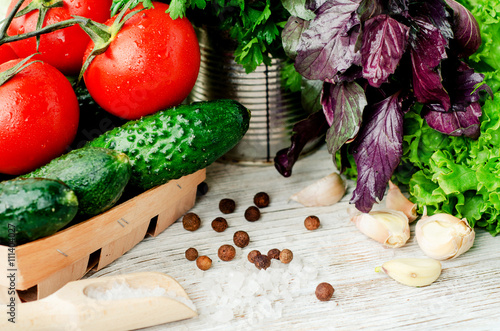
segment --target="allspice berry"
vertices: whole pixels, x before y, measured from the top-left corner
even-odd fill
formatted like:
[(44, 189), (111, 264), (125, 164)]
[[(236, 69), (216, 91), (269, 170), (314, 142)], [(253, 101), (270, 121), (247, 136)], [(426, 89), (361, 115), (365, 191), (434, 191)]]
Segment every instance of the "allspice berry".
[(270, 250), (269, 249), (267, 256), (271, 259), (275, 259), (279, 260), (280, 252), (280, 250), (275, 248)]
[(233, 241), (236, 246), (241, 248), (246, 247), (249, 243), (249, 236), (247, 232), (243, 231), (238, 231), (234, 233), (233, 237)]
[(209, 270), (212, 264), (212, 260), (207, 256), (201, 256), (196, 259), (196, 264), (198, 268), (204, 271)]
[(221, 232), (225, 231), (228, 227), (228, 224), (225, 218), (221, 217), (218, 217), (214, 219), (211, 224), (212, 228), (217, 232)]
[(256, 250), (251, 250), (253, 251), (250, 251), (247, 257), (249, 261), (249, 262), (254, 263), (255, 263), (255, 257), (259, 255), (261, 255), (260, 251)]
[(305, 226), (307, 230), (314, 230), (318, 229), (320, 225), (320, 221), (318, 217), (313, 215), (309, 216), (304, 220), (304, 226)]
[(261, 213), (260, 215), (260, 211), (257, 207), (253, 206), (251, 206), (247, 208), (244, 214), (245, 219), (250, 222), (254, 222), (260, 219)]
[(219, 258), (223, 261), (230, 261), (235, 257), (236, 253), (234, 246), (226, 244), (227, 245), (222, 245), (218, 250), (218, 254)]
[(182, 220), (183, 226), (186, 230), (190, 231), (194, 231), (198, 229), (201, 225), (201, 221), (198, 215), (194, 213), (190, 212), (190, 213), (185, 214)]
[(318, 285), (315, 291), (315, 294), (317, 298), (321, 301), (328, 301), (332, 298), (334, 291), (334, 289), (332, 285), (328, 283), (324, 282)]
[(268, 206), (270, 201), (269, 195), (267, 193), (263, 192), (258, 192), (254, 197), (254, 203), (257, 207), (262, 208), (264, 208)]
[(267, 256), (262, 254), (255, 257), (254, 262), (255, 265), (259, 270), (262, 269), (266, 270), (271, 264), (271, 259)]
[(279, 259), (282, 263), (283, 263), (287, 264), (291, 262), (293, 258), (293, 252), (288, 249), (284, 249), (280, 252)]
[(194, 248), (190, 248), (185, 251), (185, 257), (190, 261), (195, 261), (197, 259), (198, 255), (198, 251)]
[(219, 204), (219, 208), (222, 213), (225, 214), (229, 214), (234, 212), (236, 206), (234, 200), (227, 198), (220, 200)]

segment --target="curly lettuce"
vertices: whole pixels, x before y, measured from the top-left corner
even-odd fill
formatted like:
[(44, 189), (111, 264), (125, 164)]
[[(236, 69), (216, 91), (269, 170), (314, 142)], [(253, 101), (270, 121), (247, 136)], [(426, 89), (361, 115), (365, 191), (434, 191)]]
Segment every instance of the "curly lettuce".
[(480, 128), (481, 134), (477, 140), (473, 140), (466, 137), (456, 137), (443, 134), (434, 130), (421, 118), (410, 112), (405, 119), (405, 124), (403, 142), (403, 157), (395, 176), (400, 183), (407, 184), (411, 199), (420, 206), (420, 212), (425, 205), (429, 214), (441, 212), (449, 213), (461, 218), (465, 217), (472, 226), (484, 228), (494, 236), (500, 233), (500, 168), (500, 91), (496, 91), (493, 100), (486, 100), (482, 108), (481, 124)]

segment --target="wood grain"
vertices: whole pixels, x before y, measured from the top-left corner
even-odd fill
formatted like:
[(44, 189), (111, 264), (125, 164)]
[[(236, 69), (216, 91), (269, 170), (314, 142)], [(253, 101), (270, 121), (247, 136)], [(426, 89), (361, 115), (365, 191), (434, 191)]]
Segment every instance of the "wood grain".
[[(421, 288), (406, 287), (375, 271), (375, 267), (394, 257), (425, 257), (414, 239), (414, 222), (411, 226), (412, 236), (406, 246), (398, 249), (387, 249), (361, 234), (349, 220), (347, 212), (354, 183), (350, 182), (347, 194), (337, 205), (306, 208), (295, 202), (289, 200), (290, 195), (335, 170), (326, 149), (322, 149), (298, 161), (290, 178), (282, 178), (272, 166), (253, 167), (216, 163), (207, 168), (208, 194), (198, 198), (193, 210), (202, 220), (202, 226), (195, 233), (184, 230), (179, 219), (156, 238), (147, 238), (114, 262), (91, 276), (96, 277), (142, 271), (158, 271), (167, 273), (177, 279), (195, 303), (200, 314), (197, 318), (155, 327), (147, 330), (331, 330), (442, 330), (446, 329), (469, 330), (500, 330), (500, 239), (478, 229), (475, 243), (472, 249), (457, 259), (443, 262), (443, 272), (439, 279), (429, 286)], [(292, 249), (295, 259), (286, 267), (295, 270), (306, 267), (318, 275), (300, 283), (291, 277), (287, 292), (270, 304), (282, 306), (282, 316), (269, 316), (256, 321), (250, 315), (248, 309), (240, 311), (228, 322), (216, 322), (213, 317), (215, 312), (223, 307), (221, 300), (215, 303), (210, 288), (219, 285), (228, 269), (258, 272), (244, 267), (247, 253), (254, 248), (266, 252), (273, 247)], [(232, 234), (238, 230), (248, 231), (251, 239), (249, 246), (237, 250), (236, 258), (230, 262), (223, 262), (216, 257), (220, 245), (232, 242)], [(271, 200), (270, 206), (262, 210), (262, 218), (252, 224), (243, 218), (244, 209), (253, 204), (253, 195), (261, 191), (269, 193)], [(201, 254), (209, 255), (213, 261), (212, 268), (205, 272), (198, 270), (195, 263), (185, 259), (184, 252), (188, 247), (196, 247)], [(331, 283), (336, 290), (330, 302), (319, 302), (314, 294), (317, 284), (324, 281)], [(233, 198), (238, 206), (233, 214), (224, 215), (217, 209), (221, 198)], [(230, 227), (222, 233), (216, 233), (211, 227), (210, 222), (217, 216), (226, 217)], [(317, 215), (321, 221), (321, 227), (314, 231), (307, 231), (302, 222), (308, 215)], [(230, 300), (242, 300), (236, 296)], [(253, 307), (255, 313), (260, 307)]]

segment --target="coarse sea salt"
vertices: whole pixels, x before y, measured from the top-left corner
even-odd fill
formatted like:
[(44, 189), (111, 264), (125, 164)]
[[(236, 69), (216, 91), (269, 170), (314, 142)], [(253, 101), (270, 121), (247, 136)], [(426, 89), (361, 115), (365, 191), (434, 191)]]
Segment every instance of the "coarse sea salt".
[(138, 288), (130, 286), (127, 282), (122, 282), (114, 281), (109, 288), (97, 287), (88, 287), (86, 290), (86, 295), (90, 298), (97, 300), (117, 300), (152, 297), (167, 297), (184, 304), (192, 310), (196, 311), (196, 308), (193, 302), (186, 297), (178, 295), (175, 291), (166, 289), (157, 285), (151, 288), (147, 287), (138, 287)]
[(212, 303), (199, 308), (199, 318), (205, 318), (218, 323), (218, 325), (230, 323), (237, 319), (239, 323), (247, 324), (249, 326), (257, 326), (262, 323), (281, 318), (285, 306), (300, 296), (304, 288), (316, 280), (318, 273), (316, 269), (310, 266), (304, 266), (300, 258), (295, 256), (290, 264), (284, 264), (277, 260), (272, 260), (270, 268), (259, 270), (245, 258), (247, 252), (243, 251), (242, 258), (236, 259), (229, 264), (222, 263), (213, 268), (210, 273), (206, 273), (201, 277), (199, 285), (206, 296), (206, 302)]

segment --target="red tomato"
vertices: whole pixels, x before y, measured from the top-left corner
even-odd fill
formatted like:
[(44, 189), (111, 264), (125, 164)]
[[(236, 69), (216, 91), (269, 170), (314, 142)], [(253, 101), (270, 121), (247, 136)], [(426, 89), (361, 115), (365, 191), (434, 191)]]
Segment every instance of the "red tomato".
[[(145, 10), (135, 15), (127, 21), (111, 43), (106, 52), (95, 57), (84, 74), (84, 79), (89, 92), (96, 102), (103, 108), (114, 115), (127, 119), (136, 119), (140, 117), (181, 103), (187, 96), (195, 84), (200, 66), (200, 53), (198, 41), (191, 23), (186, 18), (173, 20), (165, 11), (169, 8), (165, 3), (153, 2), (154, 9)], [(92, 41), (86, 51), (86, 56), (91, 52), (93, 45)], [(114, 17), (104, 24), (112, 25)], [(143, 6), (139, 5), (136, 9)]]
[[(67, 78), (60, 72), (49, 64), (39, 62), (31, 64), (0, 87), (0, 173), (15, 175), (26, 173), (35, 169), (63, 153), (74, 138), (77, 132), (79, 117), (79, 108), (77, 99), (73, 89)], [(21, 61), (19, 58), (0, 65), (0, 72), (4, 71)]]
[[(66, 75), (75, 75), (79, 73), (82, 65), (82, 59), (90, 38), (78, 25), (70, 27), (47, 34), (41, 35), (40, 42), (39, 51), (41, 55), (34, 58), (42, 60), (54, 66)], [(101, 23), (110, 18), (110, 8), (113, 0), (64, 0), (63, 7), (53, 8), (47, 12), (43, 26), (70, 19), (72, 15), (76, 15), (86, 17)], [(8, 35), (15, 35), (36, 30), (35, 29), (38, 16), (38, 11), (32, 11), (24, 16), (14, 19), (8, 30)], [(31, 38), (11, 43), (12, 47), (18, 56), (22, 58), (26, 57), (36, 52), (36, 38)], [(12, 0), (8, 10), (10, 12), (19, 0)], [(23, 8), (33, 0), (24, 1)]]
[(18, 57), (14, 52), (10, 44), (4, 44), (0, 46), (0, 64), (1, 64), (8, 61), (13, 59), (17, 59)]

